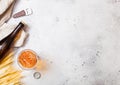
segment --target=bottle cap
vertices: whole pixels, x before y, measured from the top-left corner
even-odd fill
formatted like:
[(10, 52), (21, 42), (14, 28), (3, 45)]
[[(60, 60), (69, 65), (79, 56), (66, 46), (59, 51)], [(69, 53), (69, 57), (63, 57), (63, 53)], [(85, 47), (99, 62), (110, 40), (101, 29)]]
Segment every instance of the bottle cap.
[(35, 72), (33, 75), (35, 79), (39, 79), (41, 76), (40, 72)]

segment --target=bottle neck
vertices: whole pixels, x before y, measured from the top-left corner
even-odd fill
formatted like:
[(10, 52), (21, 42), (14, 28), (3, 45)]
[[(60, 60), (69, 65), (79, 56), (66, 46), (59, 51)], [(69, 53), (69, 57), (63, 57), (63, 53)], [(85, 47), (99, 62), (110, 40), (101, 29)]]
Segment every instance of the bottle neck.
[(21, 21), (13, 31), (11, 34), (11, 38), (17, 37), (16, 36), (20, 30), (24, 27), (24, 25)]

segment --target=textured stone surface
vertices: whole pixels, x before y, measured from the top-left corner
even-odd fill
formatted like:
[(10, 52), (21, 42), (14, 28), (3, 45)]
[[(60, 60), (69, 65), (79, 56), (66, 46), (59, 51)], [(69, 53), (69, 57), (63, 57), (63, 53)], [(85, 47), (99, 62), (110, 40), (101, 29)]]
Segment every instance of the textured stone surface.
[(45, 72), (40, 70), (41, 74), (41, 79), (37, 80), (34, 79), (32, 75), (34, 71), (25, 71), (24, 74), (26, 77), (23, 81), (28, 85), (120, 85), (120, 39), (119, 41), (120, 33), (120, 3), (119, 1), (111, 0), (22, 0), (17, 3), (16, 8), (14, 11), (15, 12), (22, 9), (29, 7), (33, 9), (33, 15), (24, 17), (17, 19), (15, 19), (15, 21), (24, 20), (28, 25), (30, 29), (29, 28), (29, 33), (30, 35), (28, 41), (24, 47), (19, 50), (19, 51), (25, 49), (32, 49), (37, 52), (42, 59), (46, 61), (47, 66), (47, 70)]

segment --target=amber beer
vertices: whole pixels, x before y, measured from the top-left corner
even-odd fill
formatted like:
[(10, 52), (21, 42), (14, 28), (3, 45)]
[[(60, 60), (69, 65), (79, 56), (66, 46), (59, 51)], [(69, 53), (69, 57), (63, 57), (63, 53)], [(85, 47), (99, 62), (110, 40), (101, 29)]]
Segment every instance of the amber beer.
[(23, 50), (19, 55), (18, 58), (18, 62), (21, 68), (22, 67), (24, 69), (31, 69), (35, 68), (36, 64), (37, 64), (38, 58), (37, 54), (32, 50), (28, 49)]

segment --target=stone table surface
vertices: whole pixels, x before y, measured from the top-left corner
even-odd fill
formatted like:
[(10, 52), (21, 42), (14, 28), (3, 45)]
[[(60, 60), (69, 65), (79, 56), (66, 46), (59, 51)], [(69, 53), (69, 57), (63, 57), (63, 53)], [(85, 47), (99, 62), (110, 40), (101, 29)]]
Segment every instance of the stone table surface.
[(10, 21), (23, 21), (28, 25), (29, 29), (28, 34), (29, 32), (29, 36), (26, 43), (23, 47), (18, 50), (18, 54), (21, 50), (27, 49), (31, 49), (35, 51), (44, 62), (45, 64), (45, 69), (40, 70), (41, 75), (41, 79), (34, 79), (32, 74), (36, 71), (34, 70), (24, 70), (23, 75), (25, 75), (25, 78), (23, 80), (26, 85), (120, 85), (120, 39), (119, 41), (120, 35), (120, 1), (118, 0), (63, 0), (18, 0), (18, 1), (15, 6), (14, 12), (12, 13), (15, 13), (23, 9), (30, 8), (32, 8), (33, 12), (33, 14), (29, 16), (22, 17), (17, 19), (13, 19)]

